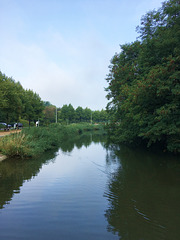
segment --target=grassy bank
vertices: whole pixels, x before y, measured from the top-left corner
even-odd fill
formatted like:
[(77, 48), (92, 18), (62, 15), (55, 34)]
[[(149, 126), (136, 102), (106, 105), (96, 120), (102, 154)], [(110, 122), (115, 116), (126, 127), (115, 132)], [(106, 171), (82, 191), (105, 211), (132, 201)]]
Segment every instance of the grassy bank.
[(99, 130), (103, 131), (103, 125), (78, 124), (64, 125), (57, 124), (53, 124), (47, 127), (43, 127), (35, 128), (37, 127), (23, 129), (20, 133), (11, 134), (11, 135), (0, 138), (0, 152), (5, 155), (11, 157), (17, 156), (23, 158), (29, 157), (33, 157), (53, 148), (58, 147), (62, 141), (74, 135), (82, 134), (88, 131), (92, 131)]

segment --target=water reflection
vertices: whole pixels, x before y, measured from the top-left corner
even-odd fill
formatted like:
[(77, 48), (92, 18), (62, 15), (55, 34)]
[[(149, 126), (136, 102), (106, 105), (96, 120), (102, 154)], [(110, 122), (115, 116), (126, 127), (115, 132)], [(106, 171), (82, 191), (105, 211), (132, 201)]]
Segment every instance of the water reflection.
[(162, 239), (179, 239), (180, 231), (179, 227), (180, 219), (180, 164), (175, 157), (167, 156), (166, 159), (164, 155), (153, 154), (140, 150), (131, 150), (125, 147), (118, 148), (112, 145), (107, 154), (107, 164), (110, 164), (110, 161), (119, 161), (120, 165), (110, 178), (105, 195), (109, 202), (109, 206), (105, 214), (108, 221), (108, 230), (119, 235), (120, 239), (127, 240), (139, 240), (143, 239), (147, 240)]
[(15, 193), (19, 193), (20, 191), (20, 187), (23, 185), (24, 181), (29, 180), (37, 175), (44, 164), (48, 164), (49, 161), (53, 161), (53, 160), (55, 156), (55, 152), (54, 151), (52, 152), (50, 151), (45, 154), (44, 154), (36, 159), (23, 160), (21, 159), (8, 159), (2, 162), (0, 162), (0, 208), (3, 208), (4, 205), (9, 203)]
[[(58, 149), (54, 149), (53, 151), (49, 151), (37, 158), (33, 159), (26, 160), (16, 159), (10, 159), (0, 162), (0, 209), (1, 209), (12, 200), (14, 194), (20, 193), (20, 189), (24, 182), (30, 180), (34, 177), (38, 175), (39, 172), (43, 165), (48, 163), (54, 161)], [(99, 134), (88, 134), (86, 135), (82, 135), (73, 137), (67, 141), (62, 141), (60, 148), (63, 152), (71, 152), (75, 147), (80, 148), (85, 145), (86, 147), (90, 145), (92, 141), (95, 142), (104, 142), (104, 136)]]
[[(180, 233), (179, 225), (180, 219), (180, 161), (173, 157), (155, 154), (140, 150), (133, 150), (123, 147), (119, 148), (112, 145), (105, 148), (105, 137), (102, 135), (87, 134), (89, 135), (82, 135), (63, 141), (60, 147), (62, 154), (53, 165), (48, 163), (55, 161), (58, 148), (52, 152), (48, 152), (39, 158), (27, 160), (22, 160), (10, 159), (0, 163), (0, 208), (4, 208), (6, 204), (10, 202), (14, 194), (21, 192), (21, 201), (13, 201), (11, 205), (11, 211), (2, 211), (2, 217), (4, 225), (4, 232), (1, 230), (1, 236), (8, 236), (7, 226), (11, 226), (11, 232), (15, 231), (22, 236), (31, 236), (26, 233), (27, 229), (37, 237), (36, 233), (43, 232), (43, 239), (49, 239), (50, 234), (54, 233), (58, 237), (53, 239), (59, 239), (59, 233), (73, 237), (64, 239), (84, 239), (84, 233), (87, 239), (114, 239), (118, 238), (124, 240), (172, 240), (178, 240)], [(25, 182), (38, 175), (39, 185), (35, 186), (38, 181), (28, 188), (24, 187), (28, 193), (23, 199), (21, 187)], [(74, 148), (88, 147), (92, 143), (101, 143), (101, 145), (92, 144), (90, 148), (80, 151), (76, 149), (72, 154), (73, 158), (69, 159), (65, 153), (71, 153)], [(13, 217), (20, 224), (14, 227), (9, 222)], [(24, 230), (25, 232), (21, 233), (20, 228), (25, 221)], [(40, 222), (42, 232), (35, 227)], [(44, 171), (44, 176), (39, 173), (42, 167)], [(21, 207), (25, 198), (26, 200), (25, 206)], [(77, 230), (74, 226), (84, 226)], [(31, 218), (26, 216), (32, 212)], [(71, 231), (67, 228), (71, 225), (72, 227)], [(36, 201), (32, 201), (36, 195)], [(9, 217), (6, 219), (6, 212)], [(32, 202), (31, 206), (27, 205)]]
[(86, 134), (77, 136), (73, 136), (70, 138), (66, 139), (61, 143), (60, 147), (63, 152), (71, 152), (76, 146), (79, 150), (82, 146), (88, 147), (92, 142), (97, 143), (102, 142), (102, 144), (105, 140), (105, 136), (102, 134), (95, 134), (90, 133)]

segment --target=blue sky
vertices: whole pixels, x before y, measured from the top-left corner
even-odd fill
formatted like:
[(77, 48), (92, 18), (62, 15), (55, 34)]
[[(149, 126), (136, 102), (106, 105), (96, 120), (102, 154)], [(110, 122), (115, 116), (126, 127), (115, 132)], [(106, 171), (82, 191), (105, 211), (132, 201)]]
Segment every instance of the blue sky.
[(135, 41), (138, 35), (135, 30), (136, 26), (140, 23), (141, 16), (150, 10), (156, 9), (161, 7), (162, 0), (60, 0), (0, 0), (0, 10), (1, 8), (0, 21), (1, 34), (0, 41), (0, 70), (8, 76), (21, 83), (25, 89), (31, 89), (39, 94), (42, 100), (49, 101), (58, 107), (71, 103), (75, 108), (79, 106), (91, 108), (93, 110), (100, 110), (106, 107), (107, 101), (105, 97), (106, 93), (104, 89), (107, 85), (105, 79), (108, 72), (108, 68), (111, 59), (115, 53), (120, 51), (119, 44), (129, 43)]

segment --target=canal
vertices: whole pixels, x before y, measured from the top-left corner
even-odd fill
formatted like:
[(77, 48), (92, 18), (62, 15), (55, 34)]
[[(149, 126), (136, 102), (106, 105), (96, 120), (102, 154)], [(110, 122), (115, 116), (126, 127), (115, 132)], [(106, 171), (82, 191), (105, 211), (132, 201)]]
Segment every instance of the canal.
[(79, 240), (111, 240), (115, 239), (130, 240), (178, 240), (180, 235), (180, 162), (178, 158), (169, 155), (154, 153), (138, 149), (130, 149), (126, 147), (113, 145), (107, 146), (105, 137), (101, 135), (89, 135), (85, 136), (80, 136), (76, 139), (72, 139), (63, 142), (59, 149), (45, 154), (35, 159), (24, 160), (10, 159), (0, 162), (0, 239), (13, 240), (27, 240), (31, 239), (46, 240), (70, 240), (74, 239)]

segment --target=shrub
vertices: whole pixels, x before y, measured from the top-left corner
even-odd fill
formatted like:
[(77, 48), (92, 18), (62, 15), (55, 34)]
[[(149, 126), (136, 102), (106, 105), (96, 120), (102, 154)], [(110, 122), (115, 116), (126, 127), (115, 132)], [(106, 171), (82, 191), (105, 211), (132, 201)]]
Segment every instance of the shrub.
[(53, 124), (46, 127), (40, 127), (24, 128), (20, 133), (10, 134), (9, 136), (3, 137), (0, 141), (0, 151), (4, 154), (8, 156), (17, 156), (22, 158), (27, 157), (31, 157), (35, 156), (60, 145), (61, 142), (70, 137), (72, 137), (76, 135), (81, 134), (87, 131), (91, 131), (98, 128), (95, 126), (88, 124), (77, 124), (65, 125), (57, 124)]

